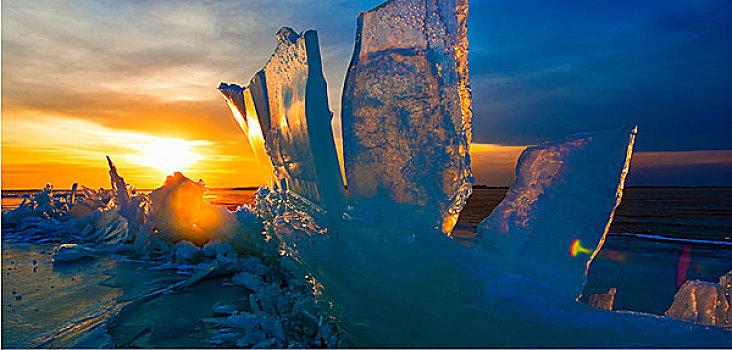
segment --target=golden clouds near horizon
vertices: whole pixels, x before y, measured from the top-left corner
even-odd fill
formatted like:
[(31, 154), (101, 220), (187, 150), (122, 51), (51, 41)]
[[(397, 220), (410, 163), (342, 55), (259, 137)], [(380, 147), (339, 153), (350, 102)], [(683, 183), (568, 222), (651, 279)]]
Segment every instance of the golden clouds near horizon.
[(193, 140), (148, 132), (113, 129), (90, 120), (44, 115), (31, 114), (25, 115), (2, 116), (2, 185), (3, 189), (20, 188), (38, 188), (49, 182), (60, 188), (65, 188), (76, 182), (93, 187), (109, 187), (105, 156), (110, 155), (128, 182), (140, 188), (154, 188), (159, 186), (167, 176), (178, 170), (192, 178), (202, 178), (211, 187), (224, 187), (262, 183), (260, 172), (248, 171), (257, 167), (248, 146), (207, 140)]

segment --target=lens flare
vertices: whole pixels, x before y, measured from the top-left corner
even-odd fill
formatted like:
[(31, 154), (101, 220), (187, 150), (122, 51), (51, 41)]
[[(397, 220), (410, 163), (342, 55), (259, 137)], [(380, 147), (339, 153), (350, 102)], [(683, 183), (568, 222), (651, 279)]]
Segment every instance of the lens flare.
[(586, 248), (582, 247), (580, 239), (574, 239), (570, 245), (569, 250), (570, 256), (575, 257), (579, 254), (581, 253), (589, 255), (593, 254), (593, 250)]

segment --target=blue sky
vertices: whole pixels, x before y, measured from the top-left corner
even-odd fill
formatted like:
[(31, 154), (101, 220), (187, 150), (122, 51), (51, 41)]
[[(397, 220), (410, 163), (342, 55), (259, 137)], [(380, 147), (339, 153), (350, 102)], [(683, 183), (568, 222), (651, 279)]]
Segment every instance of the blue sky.
[[(332, 109), (338, 120), (343, 79), (352, 53), (357, 13), (378, 5), (380, 1), (255, 0), (231, 1), (122, 1), (20, 0), (2, 2), (2, 74), (3, 186), (16, 178), (69, 182), (60, 176), (59, 168), (101, 175), (89, 178), (90, 183), (106, 177), (103, 155), (117, 149), (97, 136), (116, 130), (127, 132), (129, 140), (172, 137), (190, 141), (207, 162), (219, 164), (193, 173), (222, 186), (257, 184), (244, 175), (255, 162), (216, 88), (221, 81), (245, 83), (267, 61), (275, 45), (274, 35), (281, 26), (318, 30)], [(497, 185), (510, 184), (514, 158), (523, 146), (584, 131), (639, 125), (636, 154), (629, 179), (630, 184), (687, 185), (732, 185), (732, 62), (732, 1), (502, 1), (471, 0), (469, 31), (471, 82), (474, 94), (474, 143), (504, 145), (500, 156), (476, 155), (479, 182)], [(83, 145), (65, 141), (38, 126), (52, 126), (63, 119), (64, 131), (72, 125), (87, 125), (76, 132), (90, 131)], [(141, 179), (147, 175), (142, 167), (130, 174)], [(133, 169), (122, 159), (118, 167)]]

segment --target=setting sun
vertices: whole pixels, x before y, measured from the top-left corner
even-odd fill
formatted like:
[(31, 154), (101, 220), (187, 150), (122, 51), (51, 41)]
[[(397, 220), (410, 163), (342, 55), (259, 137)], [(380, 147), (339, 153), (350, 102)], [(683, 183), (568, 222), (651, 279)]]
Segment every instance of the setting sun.
[(139, 142), (127, 145), (139, 153), (123, 156), (128, 160), (138, 165), (159, 170), (164, 175), (170, 175), (177, 171), (183, 171), (190, 170), (190, 166), (197, 162), (203, 158), (200, 154), (195, 151), (195, 147), (200, 145), (201, 141), (189, 141), (172, 138), (158, 138), (150, 137), (149, 139)]

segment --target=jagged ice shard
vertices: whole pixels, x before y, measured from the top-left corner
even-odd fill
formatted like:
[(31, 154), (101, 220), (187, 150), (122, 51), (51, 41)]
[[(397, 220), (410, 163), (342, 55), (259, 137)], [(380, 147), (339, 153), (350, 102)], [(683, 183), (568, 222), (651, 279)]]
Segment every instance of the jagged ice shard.
[(219, 89), (227, 99), (235, 117), (248, 137), (256, 156), (266, 172), (272, 169), (273, 182), (278, 188), (327, 212), (330, 218), (340, 218), (345, 204), (345, 190), (336, 152), (331, 125), (332, 114), (328, 106), (326, 81), (323, 76), (317, 33), (313, 31), (307, 31), (301, 35), (286, 27), (277, 32), (277, 48), (267, 64), (252, 80), (247, 89), (234, 85), (221, 84)]
[(436, 228), (445, 233), (450, 233), (474, 183), (470, 167), (469, 146), (471, 139), (471, 93), (468, 81), (467, 0), (438, 1), (434, 0), (392, 0), (359, 15), (355, 49), (345, 82), (342, 101), (342, 116), (345, 170), (349, 189), (349, 214), (372, 221), (416, 229), (423, 226)]
[(621, 130), (576, 134), (561, 140), (545, 142), (539, 145), (530, 147), (523, 151), (518, 161), (515, 181), (508, 191), (505, 198), (479, 226), (475, 244), (503, 258), (506, 265), (515, 267), (523, 274), (550, 284), (570, 295), (579, 296), (583, 289), (589, 263), (601, 247), (611, 223), (615, 209), (620, 203), (637, 129)]

